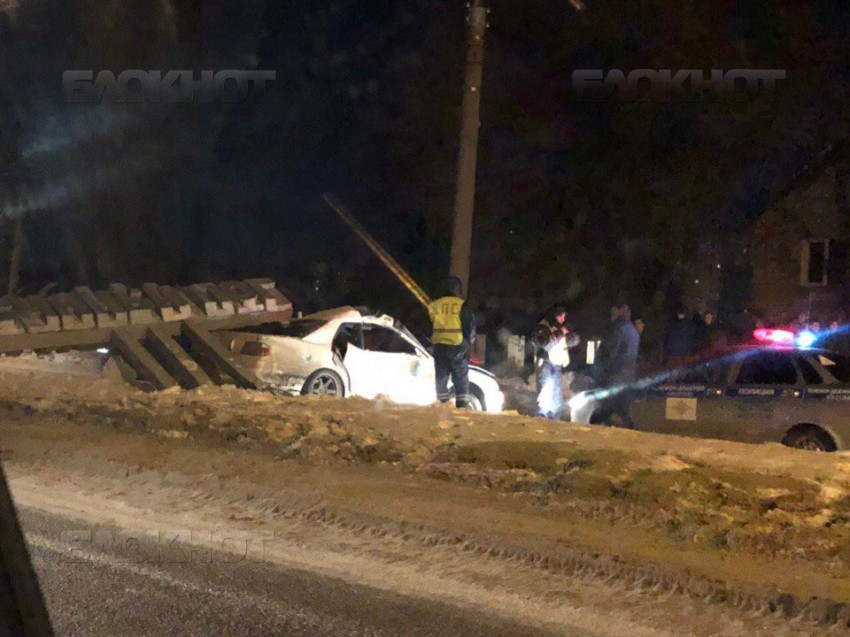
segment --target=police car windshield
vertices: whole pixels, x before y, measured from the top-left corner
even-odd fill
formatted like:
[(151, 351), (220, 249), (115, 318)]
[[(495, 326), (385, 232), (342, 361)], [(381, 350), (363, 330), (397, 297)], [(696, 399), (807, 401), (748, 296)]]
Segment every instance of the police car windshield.
[(825, 369), (837, 380), (842, 383), (850, 383), (850, 357), (845, 356), (828, 352), (815, 354), (816, 360)]

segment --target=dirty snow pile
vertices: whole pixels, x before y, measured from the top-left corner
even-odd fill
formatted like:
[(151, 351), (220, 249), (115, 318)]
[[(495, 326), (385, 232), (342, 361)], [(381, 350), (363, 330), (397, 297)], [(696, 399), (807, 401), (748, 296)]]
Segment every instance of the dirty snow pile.
[(107, 357), (97, 352), (89, 351), (70, 351), (62, 353), (52, 353), (40, 355), (33, 352), (26, 352), (16, 356), (6, 355), (0, 355), (0, 371), (15, 372), (39, 372), (45, 374), (55, 374), (81, 376), (100, 377), (104, 375), (104, 369), (107, 363)]
[(84, 425), (139, 432), (175, 439), (177, 444), (209, 441), (264, 453), (277, 460), (329, 464), (387, 464), (407, 473), (499, 491), (586, 522), (626, 525), (672, 543), (726, 553), (804, 561), (832, 577), (850, 577), (850, 453), (818, 454), (771, 445), (755, 446), (729, 442), (709, 441), (544, 421), (510, 413), (497, 416), (458, 411), (444, 405), (425, 408), (402, 407), (389, 402), (309, 397), (283, 397), (226, 386), (150, 393), (135, 390), (106, 375), (101, 378), (45, 375), (39, 372), (5, 371), (0, 365), (0, 403), (29, 416), (59, 417)]

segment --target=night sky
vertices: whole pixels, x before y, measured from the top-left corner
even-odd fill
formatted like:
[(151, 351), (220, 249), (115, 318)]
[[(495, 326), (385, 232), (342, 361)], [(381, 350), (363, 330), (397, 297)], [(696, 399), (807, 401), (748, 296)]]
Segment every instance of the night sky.
[[(425, 287), (432, 288), (447, 273), (465, 51), (465, 3), (461, 0), (220, 1), (0, 0), (0, 211), (4, 211), (2, 255), (8, 255), (13, 216), (27, 209), (23, 283), (28, 292), (47, 284), (103, 286), (110, 281), (180, 283), (271, 275), (305, 308), (352, 302), (397, 311), (410, 302), (406, 293), (320, 200), (326, 190), (339, 197)], [(588, 0), (580, 13), (566, 0), (492, 0), (483, 94), (472, 296), (528, 307), (563, 299), (577, 306), (623, 294), (639, 307), (661, 289), (675, 302), (677, 273), (708, 238), (731, 246), (781, 191), (788, 178), (829, 145), (848, 138), (850, 3), (834, 0), (815, 2)], [(62, 72), (69, 69), (274, 69), (278, 77), (265, 99), (236, 104), (67, 104), (62, 93)], [(578, 69), (786, 69), (775, 95), (610, 97), (591, 101), (571, 91), (571, 72)]]

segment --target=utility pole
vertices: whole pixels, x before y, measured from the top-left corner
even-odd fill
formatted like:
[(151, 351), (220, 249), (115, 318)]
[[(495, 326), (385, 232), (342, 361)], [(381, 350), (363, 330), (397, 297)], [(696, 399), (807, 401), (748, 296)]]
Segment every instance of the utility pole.
[(463, 283), (464, 291), (468, 293), (470, 270), (477, 155), (480, 121), (481, 88), (483, 72), (484, 38), (489, 10), (483, 6), (485, 0), (473, 0), (468, 4), (469, 10), (468, 19), (469, 31), (464, 93), (462, 105), (462, 118), (451, 253), (450, 271), (452, 275), (458, 277)]

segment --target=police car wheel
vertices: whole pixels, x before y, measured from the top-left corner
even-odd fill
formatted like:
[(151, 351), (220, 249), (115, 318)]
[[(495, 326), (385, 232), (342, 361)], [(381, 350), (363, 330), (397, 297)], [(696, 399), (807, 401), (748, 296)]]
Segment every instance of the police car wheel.
[(821, 428), (814, 426), (803, 426), (792, 429), (787, 435), (783, 441), (786, 446), (804, 450), (826, 452), (832, 452), (836, 450), (835, 442), (829, 434)]

